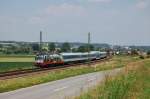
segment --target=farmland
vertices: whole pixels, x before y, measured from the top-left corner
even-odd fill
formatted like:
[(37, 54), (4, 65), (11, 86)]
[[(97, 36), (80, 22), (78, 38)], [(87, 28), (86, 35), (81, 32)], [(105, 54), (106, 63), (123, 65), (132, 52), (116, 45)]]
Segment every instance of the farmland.
[(27, 55), (29, 56), (25, 55), (10, 55), (8, 56), (0, 56), (0, 72), (10, 71), (15, 70), (25, 69), (30, 68), (34, 68), (33, 64), (34, 60), (34, 56), (31, 56)]

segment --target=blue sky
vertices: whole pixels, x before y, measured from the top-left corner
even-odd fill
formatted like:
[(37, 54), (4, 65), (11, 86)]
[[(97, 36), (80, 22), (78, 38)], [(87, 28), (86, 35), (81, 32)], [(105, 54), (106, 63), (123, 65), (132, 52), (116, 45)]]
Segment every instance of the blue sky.
[(28, 41), (39, 41), (39, 33), (41, 29), (43, 32), (43, 41), (49, 41), (66, 42), (64, 41), (73, 42), (87, 42), (87, 33), (91, 31), (91, 41), (94, 43), (107, 43), (111, 44), (132, 45), (150, 45), (150, 0), (0, 0), (0, 40), (5, 40)]

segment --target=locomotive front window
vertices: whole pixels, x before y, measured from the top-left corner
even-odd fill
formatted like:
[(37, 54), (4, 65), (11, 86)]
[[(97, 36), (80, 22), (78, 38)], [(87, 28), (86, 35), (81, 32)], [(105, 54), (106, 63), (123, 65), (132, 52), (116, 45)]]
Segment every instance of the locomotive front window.
[(37, 60), (43, 60), (43, 56), (38, 56), (34, 59)]

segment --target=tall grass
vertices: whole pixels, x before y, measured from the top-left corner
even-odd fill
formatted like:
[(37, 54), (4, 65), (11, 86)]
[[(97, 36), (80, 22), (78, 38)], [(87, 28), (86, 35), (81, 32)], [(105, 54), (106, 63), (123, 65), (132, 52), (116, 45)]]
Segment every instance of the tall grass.
[[(82, 66), (84, 67), (80, 66), (82, 67), (75, 67), (69, 68), (62, 70), (55, 70), (45, 74), (34, 75), (25, 77), (12, 79), (6, 80), (0, 80), (0, 92), (4, 92), (13, 90), (21, 88), (30, 86), (38, 84), (47, 82), (56, 80), (61, 79), (68, 77), (74, 76), (77, 75), (84, 74), (92, 72), (96, 72), (95, 71), (94, 67), (90, 67)], [(112, 68), (111, 64), (110, 66), (106, 66), (106, 68), (104, 64), (104, 68), (100, 66), (101, 67), (97, 66), (97, 70), (96, 71), (104, 70)], [(114, 66), (114, 68), (117, 68), (117, 66)]]
[(114, 78), (115, 77), (107, 77), (102, 85), (99, 85), (92, 90), (90, 90), (86, 93), (82, 93), (81, 96), (80, 96), (75, 99), (150, 99), (150, 65), (150, 60), (143, 60), (145, 61), (135, 63), (131, 65), (135, 65), (134, 66), (128, 65), (127, 68), (128, 68), (126, 72), (126, 70), (118, 76)]

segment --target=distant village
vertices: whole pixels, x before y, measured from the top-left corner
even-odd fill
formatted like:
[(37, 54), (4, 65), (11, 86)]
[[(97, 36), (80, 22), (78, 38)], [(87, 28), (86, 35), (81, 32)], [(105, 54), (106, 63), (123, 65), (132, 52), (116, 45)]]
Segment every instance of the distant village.
[[(87, 43), (71, 42), (42, 42), (42, 45), (40, 46), (39, 42), (25, 42), (7, 41), (0, 41), (0, 52), (1, 56), (3, 54), (35, 54), (41, 50), (47, 52), (87, 52), (87, 47), (88, 47)], [(104, 44), (92, 43), (94, 44), (90, 44), (90, 47), (89, 45), (91, 51), (108, 51), (112, 54), (117, 55), (122, 55), (126, 54), (131, 55), (131, 54), (146, 55), (150, 53), (150, 46), (122, 46), (116, 45)]]

